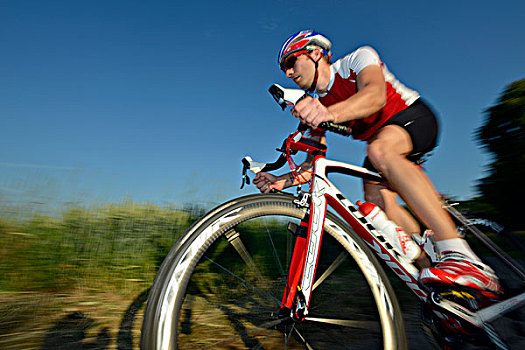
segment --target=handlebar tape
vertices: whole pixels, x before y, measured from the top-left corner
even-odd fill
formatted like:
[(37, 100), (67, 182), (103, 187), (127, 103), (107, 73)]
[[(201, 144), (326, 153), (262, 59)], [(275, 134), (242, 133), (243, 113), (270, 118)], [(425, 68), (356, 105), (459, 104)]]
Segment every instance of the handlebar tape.
[[(323, 122), (318, 125), (320, 129), (336, 133), (345, 136), (350, 136), (351, 134), (349, 127), (333, 123), (334, 122)], [(297, 129), (299, 132), (303, 133), (308, 129), (307, 125), (300, 122)]]
[(344, 136), (348, 136), (351, 134), (348, 126), (339, 125), (332, 122), (323, 122), (319, 124), (319, 128), (339, 134)]
[(281, 154), (281, 156), (273, 163), (266, 164), (266, 165), (260, 170), (265, 172), (272, 171), (279, 169), (285, 165), (287, 161), (287, 160), (286, 156)]

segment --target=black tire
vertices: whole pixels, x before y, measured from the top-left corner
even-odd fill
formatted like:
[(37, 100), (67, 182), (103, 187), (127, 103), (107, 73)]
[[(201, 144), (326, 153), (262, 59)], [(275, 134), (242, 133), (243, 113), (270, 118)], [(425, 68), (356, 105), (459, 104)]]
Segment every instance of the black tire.
[[(149, 295), (144, 315), (141, 342), (142, 349), (196, 349), (200, 348), (221, 349), (286, 349), (304, 348), (311, 349), (406, 349), (407, 345), (402, 314), (397, 300), (384, 271), (365, 244), (349, 226), (331, 213), (327, 215), (323, 241), (315, 280), (323, 280), (313, 293), (307, 318), (304, 322), (284, 321), (277, 318), (286, 278), (287, 266), (293, 246), (292, 235), (286, 228), (290, 221), (298, 223), (306, 211), (293, 203), (294, 196), (281, 194), (243, 196), (218, 207), (196, 222), (174, 246), (160, 268)], [(325, 271), (332, 271), (326, 279), (321, 278)], [(336, 260), (339, 265), (332, 270)]]

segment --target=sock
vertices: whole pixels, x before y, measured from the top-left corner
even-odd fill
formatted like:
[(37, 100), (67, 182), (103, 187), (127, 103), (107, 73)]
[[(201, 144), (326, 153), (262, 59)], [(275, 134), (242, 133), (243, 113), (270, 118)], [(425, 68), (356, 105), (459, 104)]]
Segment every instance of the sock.
[(473, 252), (468, 244), (464, 239), (460, 238), (451, 239), (436, 241), (435, 244), (440, 255), (442, 252), (451, 251), (460, 253), (465, 255), (473, 260), (481, 262), (481, 259)]

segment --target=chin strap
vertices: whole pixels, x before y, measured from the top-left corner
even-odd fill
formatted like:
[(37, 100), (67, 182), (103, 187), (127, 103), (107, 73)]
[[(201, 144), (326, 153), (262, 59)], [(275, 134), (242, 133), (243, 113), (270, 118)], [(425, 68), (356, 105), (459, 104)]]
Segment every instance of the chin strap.
[(322, 56), (316, 61), (308, 54), (306, 54), (307, 58), (308, 56), (314, 64), (315, 66), (315, 73), (313, 81), (310, 87), (307, 91), (309, 93), (311, 93), (315, 91), (316, 83), (317, 85), (318, 75), (318, 63)]

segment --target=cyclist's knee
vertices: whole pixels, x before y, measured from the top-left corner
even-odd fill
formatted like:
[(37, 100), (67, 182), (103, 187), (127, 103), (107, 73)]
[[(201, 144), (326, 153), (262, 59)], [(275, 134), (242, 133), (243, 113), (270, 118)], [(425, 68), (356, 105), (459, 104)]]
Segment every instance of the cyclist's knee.
[(400, 154), (397, 150), (386, 142), (381, 141), (377, 140), (368, 145), (367, 150), (367, 155), (373, 165), (378, 171), (382, 172), (386, 172), (390, 167), (394, 166), (400, 159), (404, 158), (404, 155)]
[(379, 141), (373, 141), (367, 148), (367, 155), (371, 162), (378, 171), (383, 171), (387, 165), (388, 160), (390, 157), (388, 148), (385, 142)]

